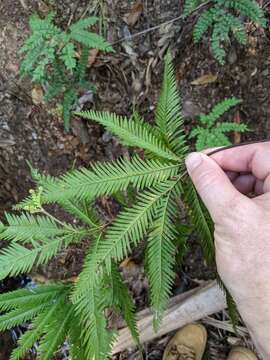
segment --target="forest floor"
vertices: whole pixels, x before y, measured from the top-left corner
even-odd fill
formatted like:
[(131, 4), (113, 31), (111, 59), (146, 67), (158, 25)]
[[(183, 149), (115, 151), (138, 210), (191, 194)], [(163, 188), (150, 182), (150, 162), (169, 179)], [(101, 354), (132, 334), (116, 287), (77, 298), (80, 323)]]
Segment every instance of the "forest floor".
[[(101, 27), (108, 35), (108, 40), (114, 44), (115, 53), (98, 55), (88, 71), (88, 78), (95, 84), (97, 91), (92, 102), (84, 106), (130, 115), (135, 107), (149, 121), (159, 93), (164, 55), (169, 46), (173, 54), (178, 84), (182, 95), (183, 111), (187, 133), (194, 124), (198, 113), (207, 111), (213, 105), (226, 97), (235, 96), (243, 100), (240, 108), (229, 113), (230, 121), (239, 119), (248, 124), (251, 131), (243, 136), (241, 140), (270, 138), (270, 33), (249, 26), (249, 44), (245, 49), (232, 42), (226, 65), (221, 68), (210, 55), (208, 38), (196, 47), (192, 41), (192, 28), (196, 15), (186, 22), (177, 21), (165, 23), (181, 14), (182, 5), (180, 0), (142, 0), (139, 6), (128, 0), (100, 0)], [(48, 113), (46, 107), (33, 100), (33, 89), (30, 81), (26, 79), (21, 80), (19, 74), (20, 56), (18, 52), (29, 31), (28, 25), (29, 17), (35, 11), (44, 14), (52, 9), (56, 10), (58, 24), (65, 28), (70, 20), (76, 19), (93, 11), (95, 1), (81, 0), (49, 0), (45, 2), (37, 0), (1, 0), (0, 6), (0, 205), (1, 214), (25, 196), (33, 185), (27, 161), (41, 171), (51, 175), (58, 175), (75, 167), (86, 166), (91, 162), (99, 160), (111, 160), (128, 153), (128, 149), (121, 146), (113, 136), (94, 123), (85, 122), (77, 118), (72, 119), (71, 133), (65, 134), (62, 120)], [(69, 279), (76, 276), (80, 270), (85, 249), (73, 247), (62, 253), (46, 267), (41, 268), (31, 277), (42, 282), (53, 279)], [(191, 248), (176, 279), (175, 293), (184, 291), (212, 277), (212, 270), (207, 268), (195, 240), (190, 238)], [(140, 254), (135, 254), (125, 266), (124, 275), (135, 298), (138, 310), (147, 306), (147, 282), (143, 273)], [(225, 359), (232, 344), (245, 342), (252, 347), (248, 338), (244, 339), (235, 334), (208, 326), (209, 341), (205, 359)], [(154, 360), (161, 359), (168, 336), (145, 346), (146, 359)], [(99, 207), (107, 216), (112, 217), (117, 210), (117, 205), (109, 198), (102, 198)], [(0, 340), (0, 359), (7, 359), (13, 341), (6, 333)], [(139, 359), (139, 354), (135, 351), (118, 355), (118, 359)], [(132, 35), (161, 24), (157, 29), (126, 40), (119, 41), (128, 35)], [(209, 74), (207, 84), (192, 85), (192, 81)], [(227, 317), (225, 313), (215, 315), (221, 321)], [(232, 140), (239, 141), (238, 134)]]

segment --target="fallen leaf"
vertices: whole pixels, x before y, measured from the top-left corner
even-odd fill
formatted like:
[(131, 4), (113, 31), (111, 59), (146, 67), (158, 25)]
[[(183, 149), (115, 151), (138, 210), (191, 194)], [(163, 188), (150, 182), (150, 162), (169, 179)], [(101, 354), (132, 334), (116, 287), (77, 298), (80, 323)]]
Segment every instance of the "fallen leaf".
[(99, 50), (97, 49), (92, 49), (89, 51), (88, 62), (87, 67), (90, 68), (96, 61), (97, 56), (99, 52)]
[(133, 6), (130, 13), (124, 17), (124, 21), (125, 21), (127, 25), (132, 26), (134, 26), (137, 22), (141, 16), (143, 12), (143, 4), (140, 2), (142, 1), (137, 1)]
[(120, 263), (120, 266), (119, 264), (120, 269), (126, 268), (130, 268), (136, 266), (136, 265), (132, 259), (132, 258), (129, 257), (125, 259)]
[(43, 103), (44, 97), (43, 91), (41, 87), (40, 87), (37, 86), (33, 88), (31, 94), (32, 100), (34, 105), (39, 105)]
[(211, 74), (207, 74), (200, 77), (191, 82), (191, 85), (196, 85), (194, 86), (202, 85), (206, 85), (217, 81), (218, 77), (216, 74), (209, 73)]

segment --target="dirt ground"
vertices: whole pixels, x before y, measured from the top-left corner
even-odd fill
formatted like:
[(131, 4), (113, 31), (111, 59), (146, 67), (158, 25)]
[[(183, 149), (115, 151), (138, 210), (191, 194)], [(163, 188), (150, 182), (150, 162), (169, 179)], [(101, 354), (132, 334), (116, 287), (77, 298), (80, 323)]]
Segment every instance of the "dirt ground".
[[(86, 107), (113, 111), (123, 114), (130, 114), (135, 107), (149, 120), (159, 92), (163, 60), (166, 50), (170, 47), (174, 57), (177, 77), (183, 100), (183, 109), (187, 133), (193, 125), (196, 117), (201, 111), (205, 112), (216, 102), (233, 95), (244, 100), (238, 111), (234, 110), (229, 115), (231, 121), (239, 118), (248, 124), (250, 131), (241, 140), (270, 138), (270, 37), (269, 32), (249, 26), (249, 45), (245, 49), (232, 42), (226, 65), (221, 67), (211, 58), (207, 38), (200, 46), (195, 46), (192, 41), (191, 29), (196, 16), (185, 23), (178, 21), (163, 25), (129, 40), (119, 41), (125, 37), (143, 31), (177, 17), (181, 13), (182, 3), (178, 0), (142, 0), (143, 12), (134, 26), (128, 26), (124, 20), (132, 11), (134, 2), (127, 0), (99, 0), (102, 5), (103, 23), (108, 35), (108, 40), (114, 44), (115, 53), (106, 55), (100, 54), (88, 72), (88, 78), (95, 84), (97, 91), (92, 103), (88, 103)], [(20, 55), (18, 51), (28, 33), (28, 18), (35, 10), (42, 14), (51, 9), (57, 10), (57, 21), (64, 29), (69, 21), (91, 13), (94, 1), (80, 0), (43, 1), (35, 0), (1, 0), (0, 5), (0, 207), (2, 213), (27, 194), (32, 185), (27, 161), (40, 170), (52, 175), (58, 175), (69, 169), (87, 164), (97, 160), (111, 160), (127, 153), (128, 149), (122, 147), (113, 136), (95, 124), (85, 122), (77, 118), (72, 119), (72, 128), (69, 134), (64, 133), (62, 120), (49, 114), (43, 106), (34, 104), (31, 96), (32, 88), (30, 81), (20, 79), (19, 74)], [(191, 249), (176, 280), (175, 293), (185, 291), (196, 284), (213, 276), (211, 269), (207, 269), (195, 240), (190, 238)], [(84, 246), (80, 248), (73, 248), (62, 254), (48, 266), (39, 270), (35, 277), (38, 282), (48, 279), (70, 278), (78, 273), (84, 253)], [(252, 346), (250, 341), (214, 327), (208, 327), (209, 343), (205, 359), (225, 359), (231, 345), (243, 341)], [(147, 305), (147, 282), (142, 271), (139, 253), (125, 271), (125, 277), (134, 295), (139, 310)], [(153, 360), (161, 359), (168, 336), (153, 343), (145, 345), (146, 358)], [(6, 359), (13, 340), (6, 333), (0, 340), (0, 359)], [(99, 205), (107, 216), (111, 216), (117, 206), (111, 199), (103, 199)], [(192, 81), (203, 75), (214, 75), (216, 80), (205, 85), (193, 86)], [(118, 359), (139, 359), (139, 354), (135, 351), (118, 355)], [(227, 318), (225, 313), (215, 315), (221, 321)]]

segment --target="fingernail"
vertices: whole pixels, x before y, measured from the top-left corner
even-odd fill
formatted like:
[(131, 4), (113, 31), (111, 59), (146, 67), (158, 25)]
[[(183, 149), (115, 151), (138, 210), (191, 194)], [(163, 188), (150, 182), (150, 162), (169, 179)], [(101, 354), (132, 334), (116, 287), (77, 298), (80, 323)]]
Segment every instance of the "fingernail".
[(188, 155), (185, 161), (188, 171), (192, 171), (201, 164), (203, 159), (201, 153), (195, 152), (193, 152)]

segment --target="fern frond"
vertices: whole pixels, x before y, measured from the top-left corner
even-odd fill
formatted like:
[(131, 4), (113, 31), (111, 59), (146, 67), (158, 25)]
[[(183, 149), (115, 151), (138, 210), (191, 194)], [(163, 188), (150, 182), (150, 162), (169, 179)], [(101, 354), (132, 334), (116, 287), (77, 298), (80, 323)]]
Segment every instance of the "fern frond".
[(82, 29), (78, 29), (80, 30), (74, 30), (69, 34), (70, 38), (89, 48), (93, 48), (101, 50), (106, 52), (110, 52), (114, 50), (113, 49), (111, 45), (101, 36), (95, 33), (92, 33)]
[(134, 119), (130, 120), (124, 117), (106, 112), (87, 111), (76, 114), (86, 119), (95, 121), (99, 123), (114, 134), (120, 138), (122, 143), (128, 146), (139, 147), (144, 149), (157, 156), (169, 160), (179, 161), (178, 157), (164, 145), (156, 135), (150, 125), (139, 119)]
[(94, 203), (90, 203), (90, 204), (85, 201), (80, 202), (75, 204), (75, 202), (67, 200), (62, 202), (60, 200), (59, 202), (64, 209), (69, 213), (79, 219), (85, 224), (91, 227), (99, 227), (100, 223), (97, 212), (96, 212), (94, 207)]
[(247, 34), (244, 26), (240, 19), (233, 15), (229, 13), (226, 16), (226, 18), (227, 22), (230, 27), (233, 34), (236, 40), (241, 44), (245, 45), (247, 42)]
[(72, 326), (72, 322), (73, 318), (72, 316), (74, 310), (72, 304), (68, 303), (62, 303), (62, 307), (58, 309), (58, 311), (50, 322), (45, 328), (46, 333), (42, 339), (38, 348), (40, 353), (39, 360), (51, 360), (54, 353), (67, 337), (69, 332), (70, 327)]
[(209, 114), (205, 115), (206, 114), (201, 114), (199, 118), (201, 123), (207, 125), (208, 129), (209, 128), (214, 125), (214, 124), (222, 115), (233, 107), (241, 103), (243, 101), (234, 97), (233, 97), (225, 99), (216, 105), (215, 105)]
[(23, 212), (20, 216), (12, 214), (6, 214), (6, 219), (8, 223), (8, 226), (6, 226), (4, 231), (0, 234), (0, 238), (10, 241), (18, 241), (23, 243), (28, 242), (37, 241), (41, 239), (49, 239), (54, 237), (63, 235), (70, 231), (73, 232), (72, 228), (68, 224), (66, 228), (61, 228), (51, 219), (47, 217), (43, 216), (34, 216)]
[(76, 91), (73, 89), (69, 89), (64, 93), (63, 106), (63, 113), (64, 127), (66, 132), (68, 132), (70, 127), (71, 110), (78, 97)]
[(228, 1), (229, 6), (237, 10), (243, 15), (245, 16), (255, 23), (258, 23), (260, 26), (265, 27), (266, 25), (266, 19), (263, 10), (259, 4), (254, 0), (230, 0), (232, 1)]
[(0, 331), (4, 331), (10, 329), (26, 322), (30, 320), (36, 316), (38, 314), (44, 310), (44, 309), (48, 304), (49, 303), (45, 303), (35, 306), (31, 305), (27, 305), (22, 308), (12, 310), (5, 314), (0, 316)]
[(202, 15), (199, 18), (197, 22), (194, 27), (193, 34), (193, 36), (195, 44), (199, 43), (203, 36), (207, 31), (213, 24), (214, 20), (214, 15), (212, 9), (211, 9), (204, 11)]
[(46, 264), (49, 260), (55, 256), (64, 245), (64, 243), (66, 247), (72, 240), (67, 241), (61, 238), (47, 241), (37, 244), (35, 244), (32, 249), (29, 249), (20, 245), (16, 243), (12, 243), (8, 248), (1, 250), (0, 255), (0, 279), (4, 279), (8, 276), (15, 276), (21, 273), (28, 273), (32, 269), (34, 265)]
[(215, 23), (213, 27), (213, 30), (211, 40), (211, 48), (213, 55), (218, 62), (222, 65), (226, 64), (225, 63), (226, 52), (224, 46), (229, 40), (229, 35), (230, 27), (227, 21), (226, 20), (226, 13), (224, 12), (219, 12), (220, 21)]
[(97, 250), (99, 262), (101, 263), (106, 262), (109, 272), (110, 266), (110, 260), (113, 258), (119, 261), (123, 260), (131, 251), (131, 245), (136, 246), (143, 238), (153, 221), (155, 212), (164, 196), (174, 187), (175, 181), (168, 181), (165, 183), (161, 184), (150, 191), (146, 191), (140, 194), (136, 203), (133, 207), (125, 210), (120, 213), (113, 223), (108, 229), (105, 237), (105, 241), (101, 243)]
[(185, 0), (184, 5), (183, 15), (185, 16), (189, 16), (198, 6), (198, 5), (203, 2), (200, 0)]
[(68, 70), (72, 71), (76, 66), (76, 52), (75, 47), (73, 43), (67, 43), (62, 49), (60, 57), (63, 61), (67, 69)]
[(80, 58), (77, 65), (76, 72), (76, 76), (80, 82), (84, 80), (86, 72), (88, 61), (89, 52), (89, 48), (85, 46), (84, 46), (81, 51)]
[(186, 184), (185, 193), (185, 198), (188, 209), (188, 214), (194, 226), (199, 238), (203, 250), (204, 256), (208, 263), (209, 264), (214, 264), (215, 260), (214, 256), (215, 252), (214, 246), (213, 231), (213, 225), (207, 210), (202, 203), (198, 196), (193, 184), (190, 179)]
[(139, 335), (136, 322), (136, 318), (135, 307), (133, 302), (130, 296), (127, 288), (123, 282), (122, 278), (114, 262), (112, 265), (111, 272), (108, 277), (108, 284), (111, 288), (110, 292), (112, 293), (111, 304), (109, 305), (118, 307), (122, 314), (125, 321), (136, 344), (139, 345)]
[(154, 315), (154, 325), (155, 331), (157, 331), (161, 323), (163, 311), (165, 309), (169, 299), (175, 275), (173, 268), (175, 264), (176, 249), (174, 243), (177, 233), (174, 221), (173, 221), (178, 211), (175, 199), (176, 199), (176, 188), (178, 185), (178, 181), (176, 181), (174, 186), (166, 195), (162, 200), (160, 205), (156, 212), (155, 220), (152, 226), (152, 230), (149, 235), (147, 245), (147, 270), (149, 279), (151, 295), (151, 303)]
[(241, 132), (245, 132), (248, 130), (248, 126), (245, 124), (241, 124), (228, 122), (224, 122), (224, 123), (217, 124), (216, 131), (224, 133), (234, 131)]
[(81, 200), (88, 200), (103, 195), (109, 195), (117, 192), (126, 190), (131, 183), (137, 189), (149, 188), (176, 175), (179, 165), (174, 164), (157, 160), (142, 160), (136, 155), (130, 160), (122, 158), (112, 162), (97, 163), (89, 170), (85, 168), (68, 173), (57, 181), (44, 186), (44, 198), (46, 202), (63, 201), (74, 198)]
[[(61, 312), (63, 308), (62, 300), (65, 295), (66, 290), (70, 288), (62, 286), (62, 291), (58, 292), (51, 300), (46, 308), (36, 316), (31, 325), (31, 329), (26, 332), (19, 338), (18, 343), (18, 347), (12, 351), (10, 360), (19, 360), (23, 358), (26, 354), (35, 344), (41, 337), (44, 333), (46, 328), (55, 318), (60, 310)], [(39, 290), (45, 290), (49, 286), (45, 285), (46, 286), (39, 286)]]
[(170, 53), (168, 53), (165, 60), (165, 67), (162, 88), (160, 96), (158, 100), (156, 112), (155, 116), (155, 120), (164, 141), (167, 145), (174, 152), (180, 157), (182, 155), (183, 157), (186, 152), (186, 146), (183, 134), (183, 120), (181, 112), (180, 96), (178, 92), (172, 59)]
[(46, 285), (31, 287), (26, 288), (17, 290), (2, 294), (0, 294), (0, 310), (5, 311), (13, 309), (20, 307), (21, 308), (27, 305), (33, 304), (35, 306), (40, 305), (44, 303), (49, 302), (58, 297), (68, 286), (61, 284), (49, 284), (51, 285)]
[[(99, 275), (96, 282), (88, 282), (87, 286), (83, 288), (83, 296), (78, 296), (80, 292), (75, 291), (72, 299), (75, 300), (76, 312), (81, 321), (83, 343), (87, 357), (87, 359), (93, 359), (102, 360), (107, 359), (107, 356), (110, 352), (112, 344), (115, 338), (114, 333), (108, 330), (106, 318), (104, 312), (106, 306), (104, 292), (105, 290), (102, 271), (99, 271)], [(93, 253), (95, 256), (96, 248), (101, 238), (100, 236), (96, 243)], [(88, 269), (89, 262), (88, 262), (84, 271)], [(85, 272), (84, 277), (90, 275)], [(80, 287), (76, 286), (78, 291)], [(82, 277), (81, 279), (78, 281), (82, 281)]]
[(71, 327), (70, 326), (69, 336), (68, 340), (70, 348), (70, 352), (72, 360), (83, 360), (87, 359), (87, 355), (85, 353), (85, 349), (83, 345), (82, 333), (83, 333), (79, 319), (74, 317), (74, 320)]
[(71, 33), (72, 32), (78, 32), (96, 24), (98, 20), (98, 18), (93, 16), (89, 17), (87, 17), (83, 19), (81, 19), (75, 23), (71, 25), (69, 29)]
[(99, 270), (97, 275), (93, 273), (93, 269), (98, 269), (99, 263), (98, 264), (97, 250), (100, 245), (100, 242), (104, 241), (103, 234), (100, 233), (94, 241), (86, 257), (84, 262), (83, 269), (79, 275), (78, 279), (74, 287), (71, 299), (74, 304), (77, 304), (79, 311), (81, 306), (84, 304), (80, 304), (81, 299), (88, 296), (87, 295), (90, 287), (96, 282), (92, 279), (99, 275)]

